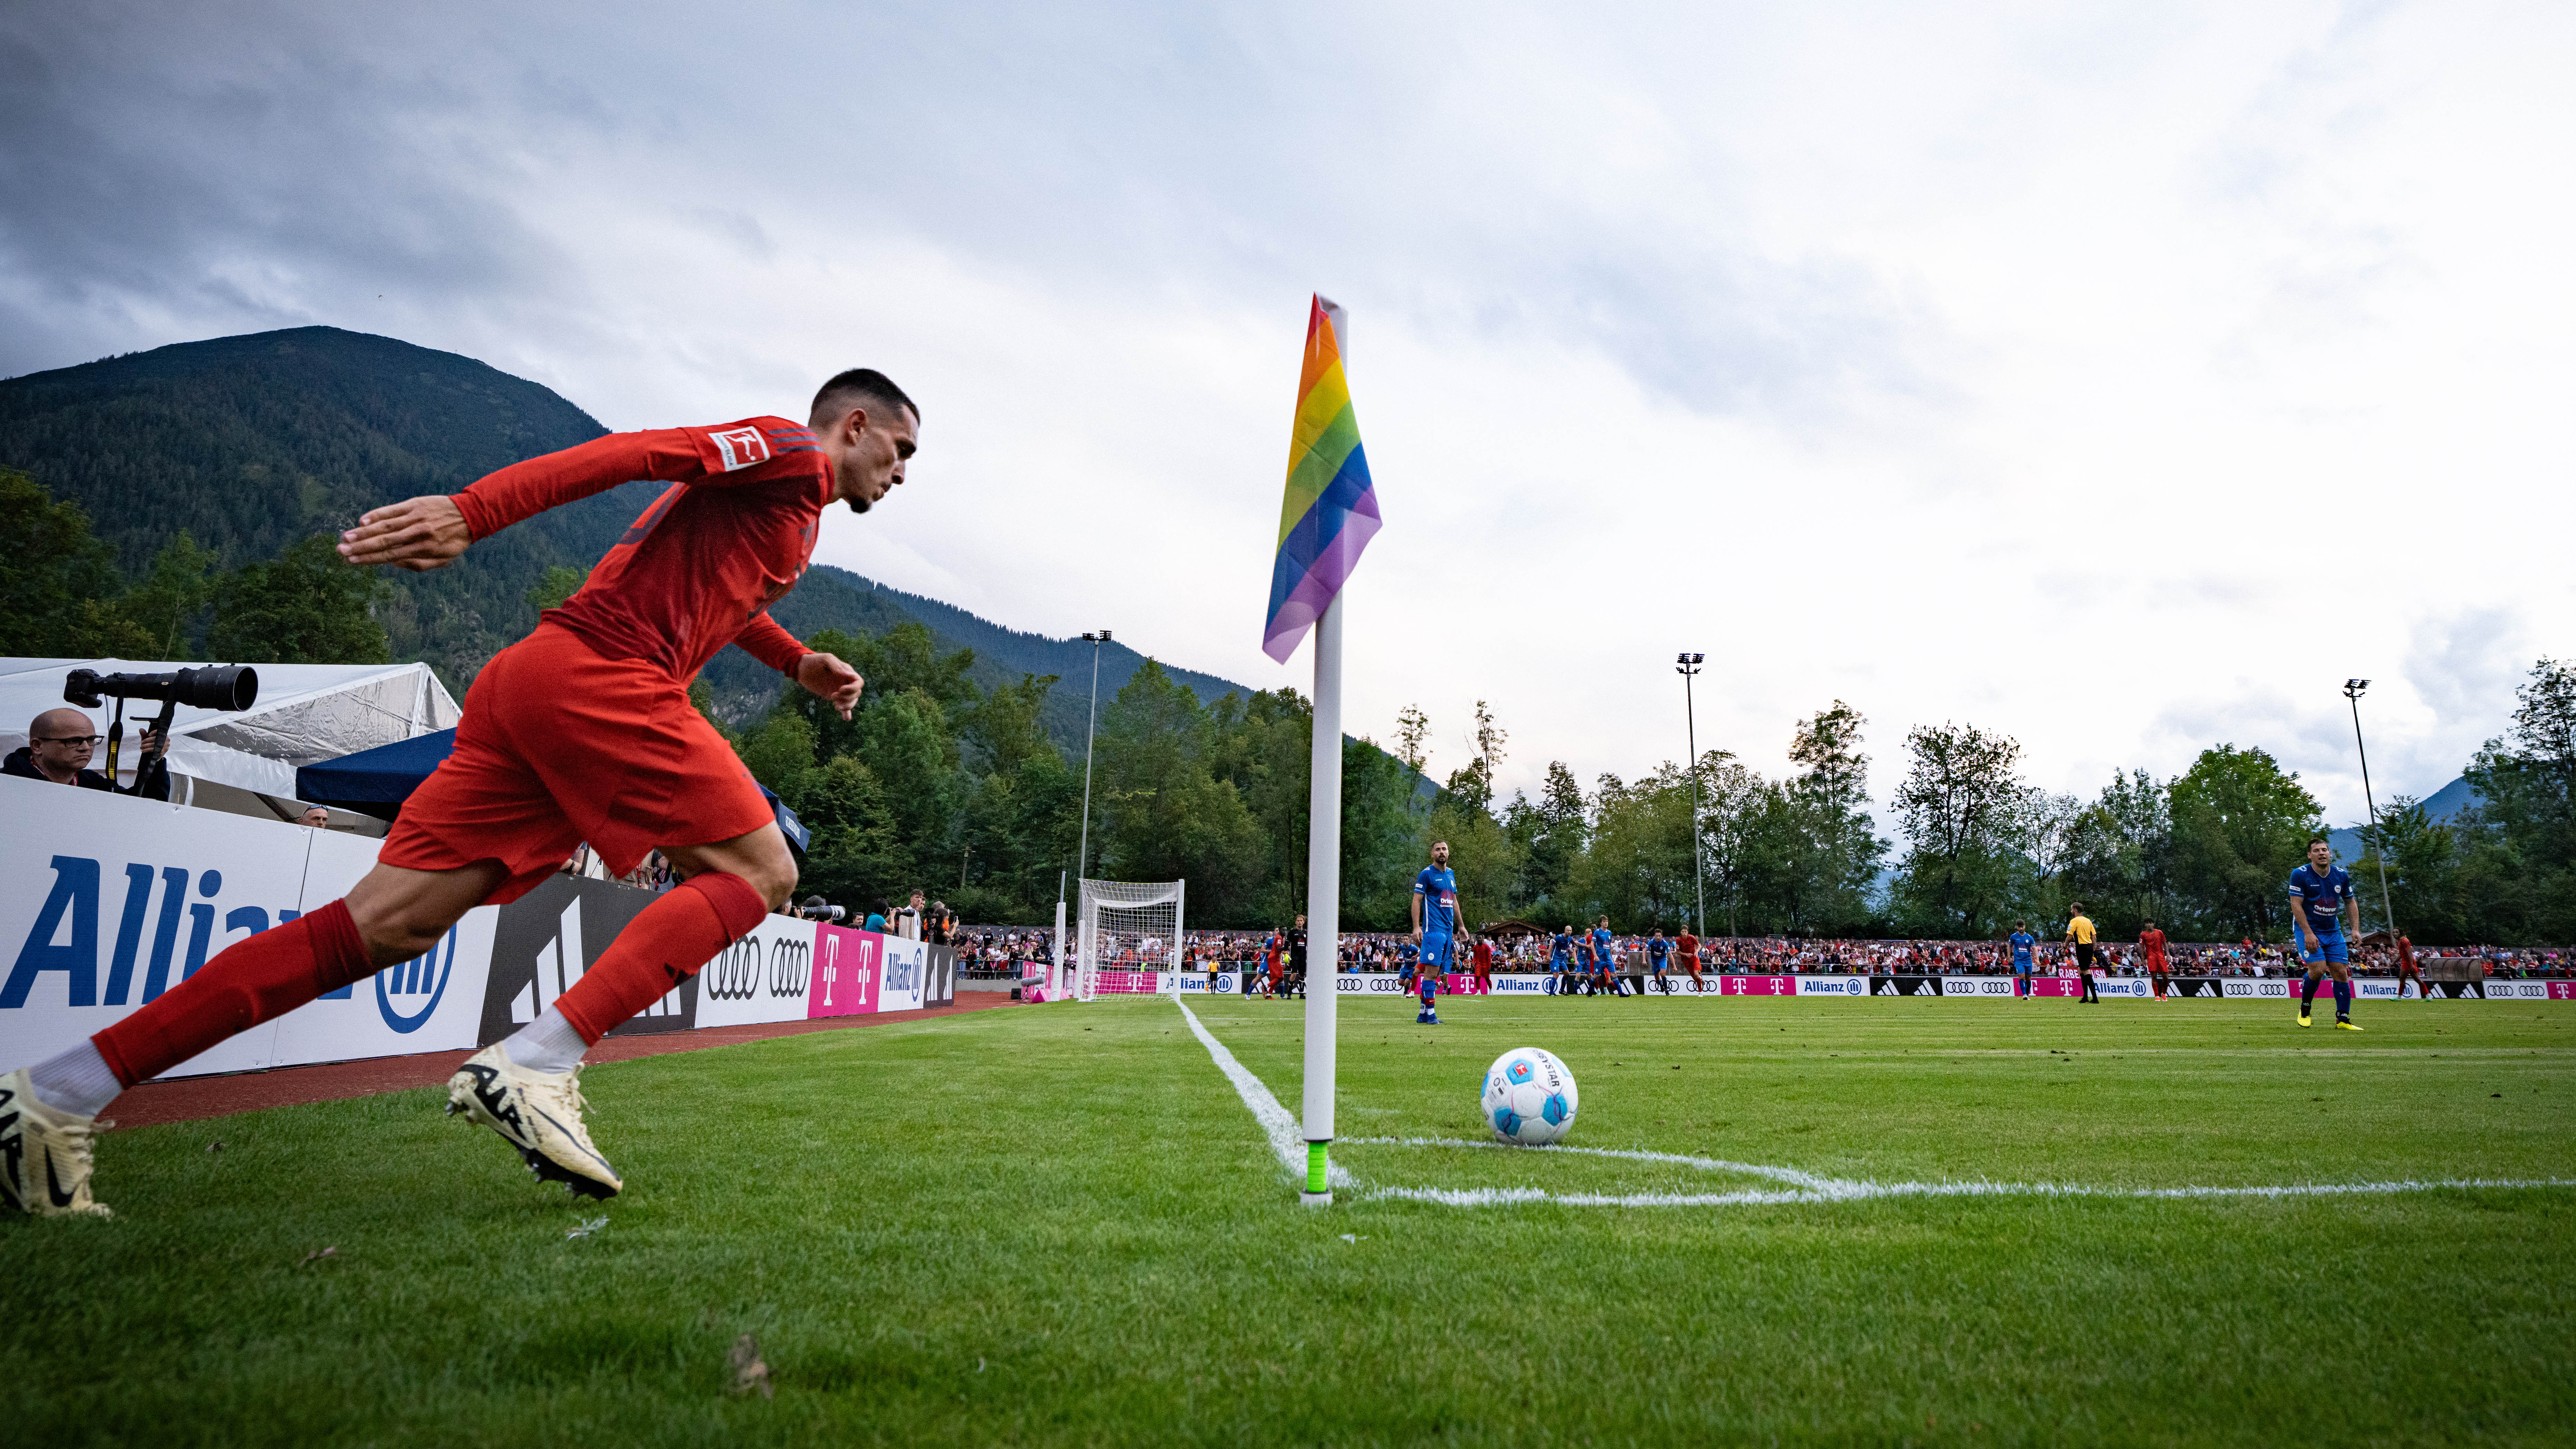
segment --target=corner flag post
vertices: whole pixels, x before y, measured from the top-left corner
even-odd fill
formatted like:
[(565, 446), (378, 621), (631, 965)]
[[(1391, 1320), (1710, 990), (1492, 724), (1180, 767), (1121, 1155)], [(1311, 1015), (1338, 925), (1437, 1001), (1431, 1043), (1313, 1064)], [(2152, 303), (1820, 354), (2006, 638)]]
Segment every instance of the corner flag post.
[(1339, 832), (1341, 808), (1341, 670), (1344, 603), (1338, 596), (1324, 610), (1315, 628), (1315, 681), (1310, 765), (1309, 918), (1302, 1112), (1304, 1136), (1308, 1146), (1307, 1178), (1300, 1200), (1310, 1206), (1330, 1206), (1327, 1148), (1334, 1135), (1337, 1067)]
[(1309, 1157), (1300, 1200), (1311, 1207), (1331, 1204), (1328, 1146), (1335, 1134), (1335, 1102), (1339, 869), (1341, 798), (1343, 586), (1381, 522), (1344, 375), (1347, 313), (1318, 294), (1312, 302), (1263, 649), (1283, 664), (1310, 627), (1315, 637), (1315, 677), (1310, 762), (1308, 961), (1302, 1116)]

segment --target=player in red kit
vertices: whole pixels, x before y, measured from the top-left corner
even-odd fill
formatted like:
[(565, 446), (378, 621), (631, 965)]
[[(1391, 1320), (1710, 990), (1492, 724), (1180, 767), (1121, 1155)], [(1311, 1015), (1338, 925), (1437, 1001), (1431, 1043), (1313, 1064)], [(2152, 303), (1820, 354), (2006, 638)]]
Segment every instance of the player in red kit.
[(2412, 978), (2417, 983), (2418, 999), (2431, 999), (2433, 995), (2412, 947), (2411, 939), (2401, 934), (2395, 938), (2394, 951), (2398, 983), (2397, 988), (2401, 999), (2407, 979)]
[(1685, 927), (1677, 933), (1675, 944), (1675, 956), (1682, 969), (1688, 973), (1693, 981), (1695, 992), (1703, 989), (1700, 958), (1701, 940)]
[(765, 612), (794, 586), (810, 560), (822, 511), (836, 499), (863, 513), (903, 480), (918, 432), (918, 409), (881, 373), (854, 369), (823, 385), (804, 424), (764, 416), (726, 425), (616, 434), (500, 470), (455, 495), (416, 498), (368, 512), (338, 545), (349, 564), (426, 571), (452, 562), (474, 542), (547, 509), (642, 478), (671, 484), (603, 557), (578, 592), (480, 670), (467, 694), (453, 752), (407, 800), (372, 869), (345, 898), (229, 947), (175, 988), (76, 1047), (0, 1079), (0, 1200), (33, 1213), (106, 1213), (90, 1195), (91, 1139), (99, 1112), (120, 1093), (257, 1024), (428, 950), (473, 906), (514, 900), (545, 880), (585, 841), (620, 876), (657, 847), (686, 879), (650, 903), (537, 1022), (471, 1056), (449, 1083), (449, 1109), (500, 1133), (539, 1177), (603, 1199), (623, 1186), (584, 1128), (577, 1070), (590, 1044), (680, 984), (789, 897), (798, 873), (771, 809), (731, 748), (688, 702), (687, 687), (710, 657), (733, 642), (849, 716), (864, 682), (843, 660), (808, 651)]
[(1476, 939), (1471, 952), (1471, 972), (1475, 984), (1473, 989), (1478, 994), (1489, 994), (1494, 956), (1493, 948), (1489, 940), (1481, 936)]
[(2138, 940), (2150, 979), (2154, 997), (2159, 1000), (2167, 999), (2169, 967), (2166, 952), (2166, 935), (2148, 920)]

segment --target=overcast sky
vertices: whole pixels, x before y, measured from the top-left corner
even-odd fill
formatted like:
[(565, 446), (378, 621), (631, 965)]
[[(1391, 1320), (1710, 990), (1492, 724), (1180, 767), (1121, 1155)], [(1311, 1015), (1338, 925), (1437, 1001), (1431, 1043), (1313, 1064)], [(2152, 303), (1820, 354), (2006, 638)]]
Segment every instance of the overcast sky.
[(1698, 736), (1777, 772), (1794, 720), (1839, 697), (1863, 710), (1882, 798), (1916, 723), (1962, 720), (2018, 738), (2035, 783), (2091, 796), (2119, 766), (2174, 774), (2215, 741), (2271, 749), (2345, 822), (2363, 813), (2341, 681), (2362, 674), (2379, 796), (2435, 791), (2506, 718), (2535, 656), (2576, 652), (2568, 437), (2576, 369), (2576, 10), (2540, 5), (1515, 6), (202, 5), (92, 3), (0, 9), (0, 374), (231, 333), (324, 323), (464, 353), (553, 387), (615, 429), (800, 413), (819, 379), (850, 364), (883, 367), (923, 402), (923, 451), (903, 492), (865, 519), (834, 514), (816, 557), (1054, 635), (1107, 625), (1145, 652), (1250, 684), (1312, 686), (1308, 655), (1274, 666), (1259, 649), (1308, 292), (1351, 309), (1351, 387), (1386, 521), (1351, 587), (1349, 728), (1387, 740), (1405, 703), (1430, 712), (1438, 773), (1465, 762), (1472, 703), (1487, 699), (1512, 736), (1505, 785), (1531, 784), (1550, 758), (1630, 777), (1685, 753), (1677, 649), (1705, 651)]

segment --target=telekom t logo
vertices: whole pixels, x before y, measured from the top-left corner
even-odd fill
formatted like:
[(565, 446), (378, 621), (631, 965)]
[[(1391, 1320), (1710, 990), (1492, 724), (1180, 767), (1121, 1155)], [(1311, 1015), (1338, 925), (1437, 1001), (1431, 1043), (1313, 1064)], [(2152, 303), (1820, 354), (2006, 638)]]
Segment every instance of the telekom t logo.
[(837, 938), (827, 936), (824, 946), (825, 964), (822, 974), (823, 990), (821, 1004), (828, 1007), (833, 1004), (832, 991), (837, 982), (837, 959), (839, 942)]

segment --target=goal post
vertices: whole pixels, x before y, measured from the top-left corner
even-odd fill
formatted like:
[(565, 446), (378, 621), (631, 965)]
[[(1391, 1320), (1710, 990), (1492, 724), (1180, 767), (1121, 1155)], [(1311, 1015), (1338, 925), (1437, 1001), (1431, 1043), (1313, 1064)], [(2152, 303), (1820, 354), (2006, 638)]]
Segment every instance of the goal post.
[(1153, 993), (1159, 972), (1177, 972), (1183, 950), (1185, 880), (1162, 882), (1127, 882), (1084, 879), (1080, 883), (1078, 915), (1074, 937), (1075, 999), (1089, 1002), (1104, 990), (1116, 994)]

